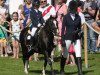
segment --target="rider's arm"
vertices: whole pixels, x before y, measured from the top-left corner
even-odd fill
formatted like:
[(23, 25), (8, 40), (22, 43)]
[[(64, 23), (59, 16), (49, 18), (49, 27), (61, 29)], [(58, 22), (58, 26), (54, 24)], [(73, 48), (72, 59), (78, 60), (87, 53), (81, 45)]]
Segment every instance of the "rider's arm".
[(42, 11), (41, 13), (40, 22), (43, 26), (45, 22), (42, 15)]

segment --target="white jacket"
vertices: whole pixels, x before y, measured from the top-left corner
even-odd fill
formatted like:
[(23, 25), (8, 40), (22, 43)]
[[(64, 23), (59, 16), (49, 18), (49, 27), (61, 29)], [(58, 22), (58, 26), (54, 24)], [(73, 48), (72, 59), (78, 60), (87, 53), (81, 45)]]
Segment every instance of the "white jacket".
[(43, 8), (41, 7), (40, 6), (39, 11), (41, 11), (43, 15), (44, 10), (46, 12), (47, 9), (51, 6), (52, 6), (49, 12), (44, 16), (43, 17), (43, 18), (45, 21), (51, 17), (49, 16), (55, 17), (56, 16), (56, 12), (55, 8), (51, 5), (49, 5)]

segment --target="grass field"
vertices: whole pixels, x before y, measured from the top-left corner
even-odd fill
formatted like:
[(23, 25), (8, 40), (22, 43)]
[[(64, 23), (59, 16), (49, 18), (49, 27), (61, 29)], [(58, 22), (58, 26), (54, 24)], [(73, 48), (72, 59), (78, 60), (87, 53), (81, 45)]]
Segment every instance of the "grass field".
[[(6, 57), (1, 58), (0, 56), (0, 75), (26, 75), (23, 70), (23, 63), (21, 59), (21, 56), (20, 59), (13, 59), (10, 57), (4, 58)], [(82, 56), (83, 62), (83, 71), (84, 75), (100, 75), (100, 53), (96, 54), (89, 54), (88, 57), (89, 68), (87, 69), (85, 68), (84, 61), (84, 52)], [(41, 74), (42, 72), (43, 62), (43, 58), (41, 54), (39, 57), (40, 60), (38, 61), (30, 61), (30, 65), (29, 74), (27, 75), (43, 75)], [(70, 66), (66, 65), (65, 69), (66, 73), (66, 75), (77, 75), (77, 70), (76, 66)], [(60, 59), (56, 58), (57, 54), (56, 54), (55, 58), (55, 62), (53, 63), (53, 67), (55, 71), (56, 75), (60, 75), (59, 72), (60, 66), (59, 68), (59, 63)], [(45, 75), (50, 75), (49, 69), (50, 70), (49, 66), (47, 66), (47, 71), (46, 69), (47, 74)]]

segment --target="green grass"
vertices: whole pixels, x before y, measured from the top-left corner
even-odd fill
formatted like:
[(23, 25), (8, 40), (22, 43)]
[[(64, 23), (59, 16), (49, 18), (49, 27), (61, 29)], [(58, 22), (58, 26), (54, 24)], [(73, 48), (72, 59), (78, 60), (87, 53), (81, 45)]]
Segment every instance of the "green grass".
[[(19, 59), (13, 59), (10, 57), (4, 58), (6, 57), (1, 58), (0, 56), (0, 75), (26, 75), (23, 70), (24, 70), (23, 67), (23, 63), (21, 58)], [(100, 53), (96, 54), (89, 54), (88, 57), (89, 68), (86, 69), (84, 63), (84, 59), (82, 56), (83, 62), (83, 71), (84, 75), (100, 75)], [(34, 61), (30, 61), (30, 65), (29, 74), (27, 75), (42, 75), (43, 60), (43, 58), (41, 54), (40, 57), (39, 55), (40, 60), (36, 62)], [(65, 69), (66, 75), (77, 75), (77, 67), (75, 66), (70, 66), (66, 65)], [(56, 75), (60, 75), (59, 72), (60, 68), (59, 63), (60, 59), (56, 59), (54, 63), (53, 62), (53, 67), (55, 71)], [(46, 73), (47, 71), (47, 75), (50, 75), (49, 69), (50, 71), (49, 64), (47, 67)], [(84, 56), (84, 55), (85, 54), (81, 55)], [(55, 58), (57, 55), (56, 53), (56, 55)]]

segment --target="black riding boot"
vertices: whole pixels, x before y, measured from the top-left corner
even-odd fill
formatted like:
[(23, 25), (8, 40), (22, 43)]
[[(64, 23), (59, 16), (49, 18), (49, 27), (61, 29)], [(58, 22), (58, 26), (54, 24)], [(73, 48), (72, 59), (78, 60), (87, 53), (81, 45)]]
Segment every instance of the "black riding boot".
[(83, 75), (82, 70), (82, 61), (81, 57), (77, 57), (76, 60), (76, 62), (78, 70), (78, 75)]
[(66, 57), (65, 59), (62, 55), (60, 65), (60, 71), (61, 75), (65, 75), (64, 68), (65, 67)]

